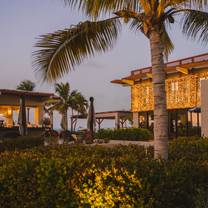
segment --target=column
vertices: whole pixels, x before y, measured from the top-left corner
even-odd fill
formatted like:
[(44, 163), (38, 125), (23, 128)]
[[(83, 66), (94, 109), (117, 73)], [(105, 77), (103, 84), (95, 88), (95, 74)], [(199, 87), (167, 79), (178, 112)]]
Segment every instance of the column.
[(118, 114), (118, 112), (115, 117), (115, 127), (116, 129), (120, 129), (120, 118)]
[[(201, 128), (202, 132), (201, 130), (201, 135), (205, 137), (208, 137), (208, 124), (207, 126), (208, 122), (208, 80), (202, 80), (201, 83)], [(196, 116), (198, 116), (197, 119), (197, 123), (199, 126), (199, 115)]]
[(39, 106), (35, 108), (35, 113), (34, 117), (35, 125), (38, 127), (42, 126), (43, 118), (44, 114), (44, 110), (43, 106)]
[(137, 112), (133, 112), (133, 128), (139, 128), (139, 113)]
[(6, 120), (6, 126), (9, 127), (13, 127), (13, 111), (11, 107), (9, 107), (7, 111)]

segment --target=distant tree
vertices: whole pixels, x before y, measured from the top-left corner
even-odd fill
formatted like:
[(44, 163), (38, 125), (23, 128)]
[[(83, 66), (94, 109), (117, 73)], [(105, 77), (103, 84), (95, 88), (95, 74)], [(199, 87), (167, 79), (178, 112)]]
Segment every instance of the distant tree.
[[(29, 80), (25, 80), (21, 81), (19, 85), (18, 85), (16, 89), (18, 90), (27, 91), (34, 91), (35, 87), (36, 87), (35, 83)], [(29, 125), (30, 121), (30, 115), (29, 117), (30, 113), (30, 108), (27, 108), (27, 122)]]
[(34, 91), (35, 87), (36, 87), (35, 83), (29, 80), (25, 80), (21, 81), (19, 85), (18, 85), (16, 89), (18, 90), (27, 91)]
[(67, 81), (67, 83), (60, 83), (55, 85), (55, 91), (59, 97), (60, 99), (55, 103), (54, 103), (52, 107), (50, 107), (49, 111), (52, 110), (57, 110), (62, 116), (61, 122), (61, 126), (63, 130), (68, 130), (68, 111), (71, 107), (73, 116), (74, 112), (75, 111), (81, 114), (85, 114), (87, 109), (88, 105), (87, 101), (81, 93), (75, 90), (71, 92), (70, 91), (70, 85)]
[[(88, 102), (84, 96), (79, 92), (75, 90), (71, 93), (70, 100), (70, 106), (72, 110), (72, 116), (74, 115), (74, 111), (77, 112), (77, 115), (86, 115), (87, 113), (88, 106)], [(75, 130), (76, 128), (76, 124), (75, 122), (74, 128), (72, 124), (71, 125), (71, 130)]]

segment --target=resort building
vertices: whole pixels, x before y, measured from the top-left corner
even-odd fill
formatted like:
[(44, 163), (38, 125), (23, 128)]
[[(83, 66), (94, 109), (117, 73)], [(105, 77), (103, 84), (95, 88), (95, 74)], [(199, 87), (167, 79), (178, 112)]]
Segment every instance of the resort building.
[[(192, 135), (196, 134), (200, 135), (201, 127), (201, 81), (208, 78), (208, 53), (196, 56), (174, 61), (165, 64), (166, 70), (166, 82), (167, 104), (169, 119), (169, 132), (170, 136), (187, 135)], [(152, 80), (152, 70), (151, 66), (146, 68), (138, 69), (130, 72), (132, 73), (128, 76), (117, 80), (113, 80), (112, 83), (113, 83), (131, 87), (131, 110), (133, 113), (133, 123), (134, 127), (138, 127), (153, 128), (154, 123), (153, 108), (154, 104)]]
[[(31, 129), (38, 128), (42, 128), (43, 121), (44, 117), (44, 108), (48, 101), (50, 99), (54, 97), (54, 94), (48, 93), (34, 92), (22, 91), (18, 90), (0, 89), (0, 128), (3, 129), (7, 129), (11, 128), (15, 129), (15, 126), (18, 130), (19, 125), (22, 124)], [(30, 117), (30, 116), (31, 114), (34, 114)], [(51, 120), (53, 120), (52, 117)], [(1, 132), (3, 131), (2, 129)]]

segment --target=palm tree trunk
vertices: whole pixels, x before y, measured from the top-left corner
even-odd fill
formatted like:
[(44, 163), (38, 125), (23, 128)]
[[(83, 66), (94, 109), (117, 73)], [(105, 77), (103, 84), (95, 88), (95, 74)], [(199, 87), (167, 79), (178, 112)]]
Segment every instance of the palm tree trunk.
[(68, 130), (68, 120), (67, 116), (68, 118), (67, 114), (67, 110), (64, 110), (62, 114), (62, 126), (61, 124), (62, 127), (65, 131)]
[(152, 65), (153, 83), (154, 105), (154, 154), (155, 158), (161, 158), (167, 160), (168, 158), (168, 116), (166, 100), (165, 79), (166, 78), (165, 67), (163, 58), (163, 54), (164, 48), (161, 42), (160, 35), (159, 31), (155, 29), (151, 31), (150, 37), (151, 57)]
[[(72, 133), (74, 129), (73, 128), (73, 121), (72, 123), (73, 120), (71, 118), (71, 131)], [(72, 115), (71, 115), (73, 119), (74, 113), (73, 108), (71, 108), (72, 112)]]

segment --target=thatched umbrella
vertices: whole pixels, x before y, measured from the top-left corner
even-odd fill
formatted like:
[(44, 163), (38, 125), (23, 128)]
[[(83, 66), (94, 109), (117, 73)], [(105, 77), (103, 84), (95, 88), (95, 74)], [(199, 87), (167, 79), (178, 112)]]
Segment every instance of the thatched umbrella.
[(92, 97), (90, 97), (90, 104), (88, 113), (87, 122), (87, 128), (90, 132), (91, 133), (91, 137), (93, 138), (93, 134), (95, 129), (96, 123), (95, 113), (94, 106), (94, 98)]

